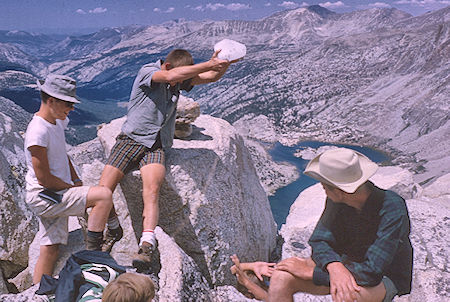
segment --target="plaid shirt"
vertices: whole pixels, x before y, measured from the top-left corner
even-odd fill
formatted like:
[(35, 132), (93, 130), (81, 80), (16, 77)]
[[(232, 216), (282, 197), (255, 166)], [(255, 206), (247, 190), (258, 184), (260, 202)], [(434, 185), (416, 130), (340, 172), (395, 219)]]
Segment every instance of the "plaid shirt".
[(412, 247), (409, 239), (410, 227), (410, 221), (405, 202), (400, 196), (393, 192), (380, 189), (369, 182), (372, 192), (361, 211), (342, 203), (336, 203), (327, 198), (325, 209), (309, 241), (312, 248), (312, 258), (317, 265), (313, 277), (313, 282), (318, 285), (329, 285), (329, 277), (326, 267), (330, 262), (342, 262), (352, 274), (359, 285), (364, 286), (374, 286), (380, 283), (383, 276), (389, 277), (397, 287), (399, 295), (406, 294), (411, 291), (412, 267)]

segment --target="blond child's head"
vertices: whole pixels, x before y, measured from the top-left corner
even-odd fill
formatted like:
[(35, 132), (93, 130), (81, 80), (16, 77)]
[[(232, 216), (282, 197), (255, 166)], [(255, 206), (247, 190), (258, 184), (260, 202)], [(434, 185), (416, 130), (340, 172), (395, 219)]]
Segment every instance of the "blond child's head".
[(194, 61), (191, 54), (186, 50), (182, 49), (175, 49), (170, 52), (167, 56), (165, 61), (163, 62), (170, 64), (170, 68), (173, 68), (182, 66), (193, 65)]
[(147, 275), (135, 273), (124, 273), (117, 278), (113, 281), (104, 289), (102, 297), (102, 301), (107, 302), (150, 302), (154, 297), (155, 293), (155, 289), (153, 281)]

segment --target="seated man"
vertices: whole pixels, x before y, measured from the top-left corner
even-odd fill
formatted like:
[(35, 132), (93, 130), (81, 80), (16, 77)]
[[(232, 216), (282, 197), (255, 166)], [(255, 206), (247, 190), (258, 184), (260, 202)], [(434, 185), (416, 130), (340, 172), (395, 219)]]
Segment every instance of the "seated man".
[(312, 256), (308, 259), (295, 257), (284, 260), (277, 265), (269, 287), (268, 302), (293, 301), (293, 294), (297, 292), (305, 292), (317, 295), (331, 294), (333, 301), (337, 302), (370, 301), (391, 301), (394, 296), (408, 294), (411, 289), (412, 265), (412, 247), (409, 239), (410, 227), (409, 215), (404, 200), (394, 192), (380, 189), (368, 180), (377, 170), (377, 165), (360, 153), (343, 148), (326, 151), (315, 158), (308, 165), (303, 173), (320, 181), (325, 190), (327, 197), (324, 211), (309, 241), (312, 248)]

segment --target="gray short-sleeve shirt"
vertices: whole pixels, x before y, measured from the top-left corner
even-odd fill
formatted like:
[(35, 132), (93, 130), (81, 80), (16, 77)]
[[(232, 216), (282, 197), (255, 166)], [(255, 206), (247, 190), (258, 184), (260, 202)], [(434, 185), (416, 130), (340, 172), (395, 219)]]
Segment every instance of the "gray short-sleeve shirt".
[(127, 118), (122, 128), (122, 132), (134, 140), (141, 144), (151, 148), (155, 142), (159, 131), (163, 149), (172, 147), (175, 128), (176, 109), (179, 95), (180, 88), (188, 91), (193, 87), (189, 85), (185, 88), (178, 84), (172, 87), (167, 83), (162, 83), (152, 82), (152, 75), (157, 71), (161, 70), (162, 60), (157, 62), (144, 65), (139, 71), (133, 85), (128, 106)]

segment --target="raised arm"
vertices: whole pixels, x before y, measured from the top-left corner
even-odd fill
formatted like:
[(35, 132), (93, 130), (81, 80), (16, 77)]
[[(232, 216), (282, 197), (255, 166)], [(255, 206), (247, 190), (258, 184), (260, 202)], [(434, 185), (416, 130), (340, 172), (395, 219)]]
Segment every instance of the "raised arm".
[(182, 66), (171, 68), (170, 63), (166, 63), (166, 68), (155, 72), (152, 76), (152, 81), (157, 82), (166, 83), (177, 82), (181, 82), (185, 80), (193, 78), (193, 85), (195, 85), (195, 79), (197, 79), (199, 75), (204, 73), (208, 75), (224, 73), (228, 67), (230, 63), (226, 60), (222, 60), (217, 58), (218, 50), (208, 61), (192, 65)]
[[(213, 70), (201, 73), (195, 77), (193, 79), (191, 84), (194, 85), (204, 84), (218, 81), (226, 72), (229, 66), (233, 63), (235, 63), (239, 61), (240, 60), (236, 60), (232, 61), (226, 61), (226, 63), (222, 65), (220, 69), (216, 70)], [(221, 51), (219, 50), (214, 53), (212, 58), (211, 59), (211, 60), (216, 58), (218, 53)]]

